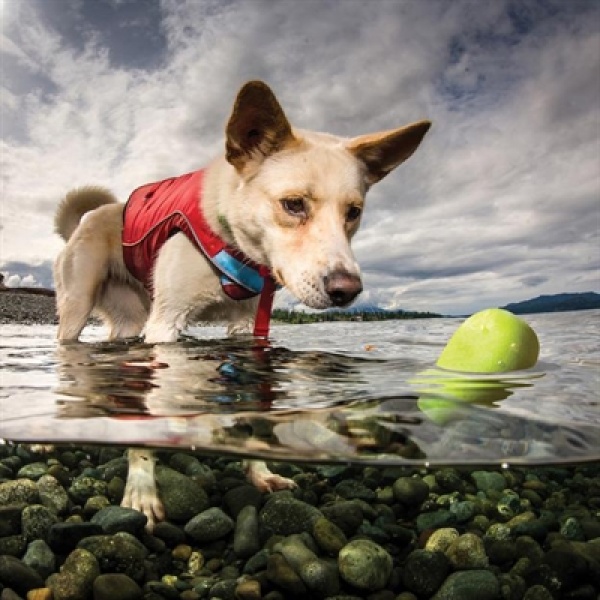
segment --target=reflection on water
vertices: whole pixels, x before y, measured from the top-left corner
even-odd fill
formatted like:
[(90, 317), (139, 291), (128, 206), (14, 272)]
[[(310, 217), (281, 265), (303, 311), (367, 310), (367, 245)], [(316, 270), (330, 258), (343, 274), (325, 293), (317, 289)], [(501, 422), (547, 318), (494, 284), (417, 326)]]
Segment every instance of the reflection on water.
[[(589, 331), (597, 311), (568, 314), (570, 327), (564, 328), (565, 315), (544, 315), (529, 319), (542, 340), (541, 363), (533, 370), (496, 376), (474, 376), (433, 369), (437, 355), (458, 324), (456, 320), (403, 321), (380, 323), (345, 323), (275, 327), (272, 347), (256, 346), (252, 340), (219, 340), (220, 330), (199, 328), (193, 332), (204, 339), (190, 337), (175, 344), (152, 346), (135, 341), (112, 343), (100, 342), (101, 331), (94, 331), (86, 342), (57, 347), (53, 340), (54, 327), (3, 327), (1, 356), (4, 367), (3, 386), (0, 395), (0, 437), (15, 441), (90, 442), (167, 447), (189, 446), (212, 452), (290, 459), (395, 464), (529, 463), (591, 460), (600, 458), (600, 418), (597, 407), (599, 351), (597, 331)], [(573, 321), (586, 322), (585, 335), (573, 339)]]

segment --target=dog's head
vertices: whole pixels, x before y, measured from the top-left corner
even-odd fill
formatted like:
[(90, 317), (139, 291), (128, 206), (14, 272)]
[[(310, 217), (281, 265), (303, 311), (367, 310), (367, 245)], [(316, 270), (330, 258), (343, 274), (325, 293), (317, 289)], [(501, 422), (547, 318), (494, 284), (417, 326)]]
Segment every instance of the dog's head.
[(417, 122), (402, 128), (348, 139), (326, 134), (293, 129), (271, 89), (264, 82), (253, 81), (244, 85), (238, 95), (227, 127), (226, 158), (236, 171), (239, 178), (236, 194), (237, 199), (228, 211), (228, 218), (236, 243), (252, 259), (270, 266), (277, 281), (286, 287), (303, 303), (314, 308), (349, 305), (362, 290), (360, 271), (350, 247), (350, 240), (359, 228), (367, 190), (413, 154), (430, 126), (428, 121)]

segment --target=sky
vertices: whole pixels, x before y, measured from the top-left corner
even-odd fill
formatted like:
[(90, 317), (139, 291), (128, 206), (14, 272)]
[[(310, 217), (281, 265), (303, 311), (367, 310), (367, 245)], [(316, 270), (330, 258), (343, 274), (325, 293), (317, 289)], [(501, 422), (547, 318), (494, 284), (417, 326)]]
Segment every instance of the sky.
[[(237, 90), (248, 79), (263, 79), (273, 88), (293, 126), (349, 136), (394, 128), (427, 117), (434, 125), (412, 158), (369, 191), (362, 227), (352, 243), (365, 280), (360, 302), (389, 308), (463, 314), (548, 293), (600, 291), (600, 2), (593, 0), (199, 0), (0, 0), (1, 36), (0, 269), (9, 285), (52, 286), (51, 266), (63, 243), (53, 231), (54, 209), (67, 190), (87, 184), (108, 187), (124, 200), (140, 184), (198, 169), (224, 150), (224, 128)], [(278, 297), (277, 306), (294, 306), (294, 299), (285, 291)]]

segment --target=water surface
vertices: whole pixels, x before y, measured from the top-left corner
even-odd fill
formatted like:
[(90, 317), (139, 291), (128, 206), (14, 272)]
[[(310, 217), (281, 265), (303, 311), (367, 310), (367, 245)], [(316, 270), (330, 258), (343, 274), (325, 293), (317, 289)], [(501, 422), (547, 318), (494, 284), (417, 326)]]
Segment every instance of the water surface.
[(271, 347), (257, 347), (251, 339), (223, 340), (224, 328), (196, 327), (179, 343), (155, 346), (133, 341), (113, 343), (102, 342), (103, 328), (88, 328), (82, 342), (61, 347), (55, 343), (55, 326), (0, 325), (0, 439), (23, 442), (92, 443), (194, 448), (208, 452), (289, 460), (370, 464), (536, 464), (598, 460), (600, 456), (600, 310), (525, 316), (539, 335), (542, 349), (538, 365), (532, 370), (489, 376), (449, 373), (434, 369), (436, 359), (461, 320), (445, 319), (273, 326)]

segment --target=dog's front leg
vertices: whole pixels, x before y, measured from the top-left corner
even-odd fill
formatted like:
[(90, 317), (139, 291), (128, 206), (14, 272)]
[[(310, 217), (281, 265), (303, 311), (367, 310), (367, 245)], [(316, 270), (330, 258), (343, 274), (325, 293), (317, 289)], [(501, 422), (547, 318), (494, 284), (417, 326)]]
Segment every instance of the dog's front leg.
[(132, 508), (145, 514), (148, 519), (146, 526), (146, 530), (151, 532), (157, 521), (164, 519), (164, 509), (162, 503), (159, 499), (155, 478), (155, 458), (153, 450), (137, 448), (129, 448), (128, 453), (128, 460), (129, 464), (127, 480), (121, 506)]
[(252, 460), (243, 461), (243, 466), (248, 480), (258, 489), (263, 492), (272, 492), (280, 490), (297, 488), (297, 485), (293, 480), (271, 472), (264, 461)]

